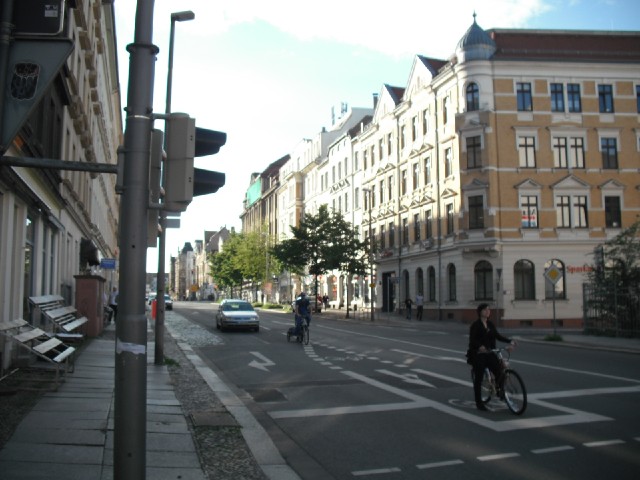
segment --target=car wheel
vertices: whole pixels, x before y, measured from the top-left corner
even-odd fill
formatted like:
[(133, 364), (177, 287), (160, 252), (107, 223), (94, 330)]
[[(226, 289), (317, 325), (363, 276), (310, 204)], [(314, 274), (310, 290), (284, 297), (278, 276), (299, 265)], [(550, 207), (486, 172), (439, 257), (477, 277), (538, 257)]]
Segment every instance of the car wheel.
[(254, 331), (257, 332), (259, 332), (260, 329), (259, 326), (257, 327), (255, 327)]

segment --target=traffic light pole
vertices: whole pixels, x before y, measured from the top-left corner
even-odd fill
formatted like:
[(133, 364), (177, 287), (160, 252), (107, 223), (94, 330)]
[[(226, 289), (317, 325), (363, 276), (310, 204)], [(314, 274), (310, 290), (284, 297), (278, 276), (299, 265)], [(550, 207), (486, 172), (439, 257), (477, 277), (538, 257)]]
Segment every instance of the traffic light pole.
[(129, 75), (124, 142), (124, 162), (123, 189), (120, 205), (120, 229), (119, 233), (120, 265), (118, 312), (116, 327), (114, 433), (114, 480), (137, 480), (146, 478), (146, 444), (147, 324), (144, 299), (146, 280), (147, 210), (149, 202), (149, 184), (150, 144), (153, 121), (152, 115), (154, 70), (158, 49), (152, 42), (154, 0), (138, 0), (135, 23), (134, 42), (126, 47), (130, 54)]

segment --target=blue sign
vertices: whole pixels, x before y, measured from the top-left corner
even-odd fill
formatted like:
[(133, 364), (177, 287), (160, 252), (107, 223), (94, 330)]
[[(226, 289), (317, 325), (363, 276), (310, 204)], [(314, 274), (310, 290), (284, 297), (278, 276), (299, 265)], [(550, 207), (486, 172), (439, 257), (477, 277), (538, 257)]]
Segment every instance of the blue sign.
[(116, 267), (116, 259), (108, 258), (103, 258), (100, 263), (100, 267), (104, 269), (115, 269)]

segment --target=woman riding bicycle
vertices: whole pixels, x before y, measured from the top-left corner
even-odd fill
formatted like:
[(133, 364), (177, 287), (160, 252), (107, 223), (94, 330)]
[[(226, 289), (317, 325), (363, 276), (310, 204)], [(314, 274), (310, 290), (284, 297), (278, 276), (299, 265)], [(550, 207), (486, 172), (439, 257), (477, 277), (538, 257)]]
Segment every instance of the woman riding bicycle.
[(474, 379), (473, 384), (476, 407), (480, 410), (488, 410), (482, 401), (481, 396), (481, 388), (482, 380), (485, 368), (489, 368), (492, 372), (500, 385), (501, 366), (497, 357), (490, 351), (496, 348), (496, 339), (514, 346), (517, 345), (515, 341), (500, 334), (494, 324), (489, 320), (490, 312), (488, 304), (484, 303), (477, 307), (478, 319), (471, 324), (469, 332), (469, 347), (467, 353), (468, 362), (473, 366), (474, 374)]

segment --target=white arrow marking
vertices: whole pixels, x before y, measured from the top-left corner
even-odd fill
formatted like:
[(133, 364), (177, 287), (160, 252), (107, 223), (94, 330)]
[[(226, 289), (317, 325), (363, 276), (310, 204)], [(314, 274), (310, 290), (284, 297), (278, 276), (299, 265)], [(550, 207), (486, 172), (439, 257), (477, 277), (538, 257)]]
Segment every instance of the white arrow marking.
[(435, 386), (425, 381), (419, 379), (417, 375), (408, 373), (406, 374), (399, 374), (391, 371), (385, 370), (376, 370), (379, 372), (391, 376), (401, 379), (406, 382), (412, 384), (435, 388)]
[(249, 363), (249, 366), (254, 367), (260, 369), (264, 371), (270, 371), (266, 367), (274, 366), (276, 364), (270, 360), (259, 352), (249, 352), (255, 356), (262, 361), (254, 360)]

